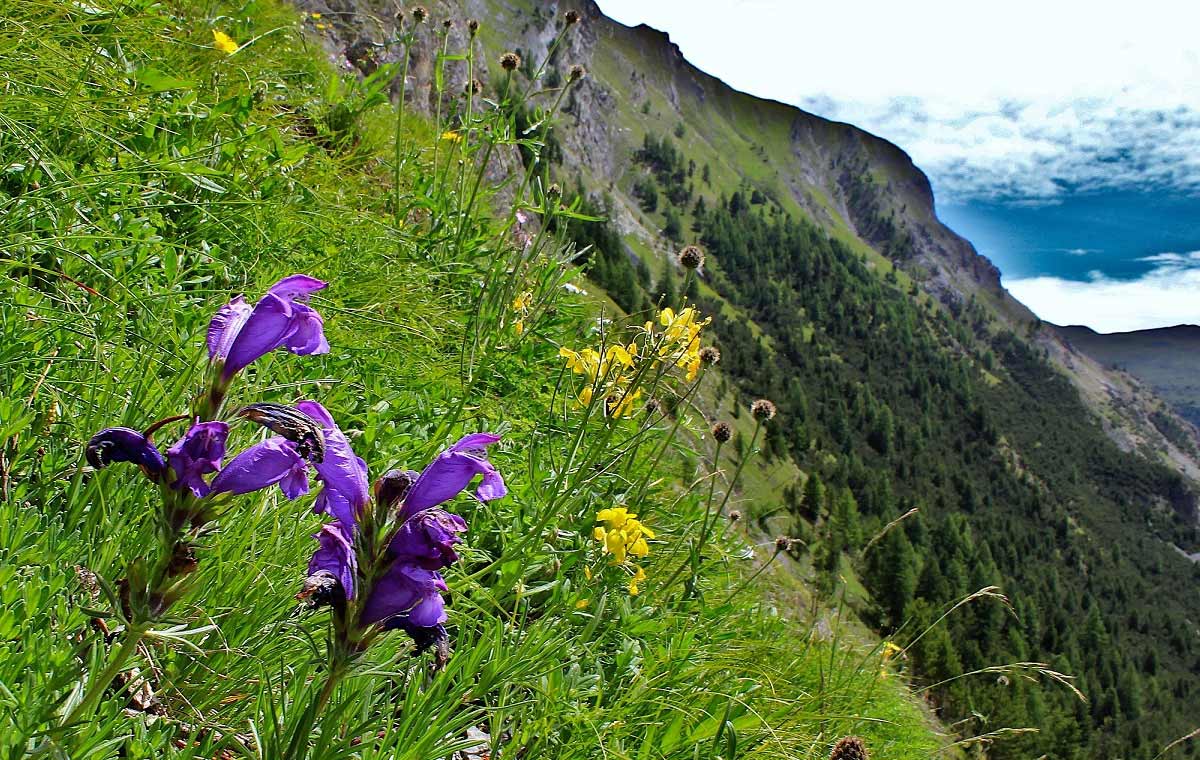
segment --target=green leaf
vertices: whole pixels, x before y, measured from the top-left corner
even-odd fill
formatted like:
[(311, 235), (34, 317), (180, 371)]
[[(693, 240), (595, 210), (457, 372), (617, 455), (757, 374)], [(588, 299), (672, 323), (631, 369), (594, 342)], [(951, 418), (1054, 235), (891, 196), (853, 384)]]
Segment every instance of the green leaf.
[(135, 81), (155, 92), (163, 92), (172, 90), (191, 89), (195, 87), (195, 83), (189, 80), (181, 79), (173, 76), (153, 67), (144, 67), (133, 74)]

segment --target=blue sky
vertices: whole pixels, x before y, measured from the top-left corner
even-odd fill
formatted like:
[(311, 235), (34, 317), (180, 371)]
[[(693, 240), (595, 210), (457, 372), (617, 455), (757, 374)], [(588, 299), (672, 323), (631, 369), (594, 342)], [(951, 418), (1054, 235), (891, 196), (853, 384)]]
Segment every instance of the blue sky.
[(696, 0), (599, 0), (603, 11), (625, 24), (647, 23), (668, 32), (690, 61), (741, 90), (791, 103), (823, 116), (852, 123), (901, 145), (931, 177), (941, 218), (971, 241), (1001, 269), (1005, 285), (1044, 319), (1112, 332), (1200, 321), (1200, 40), (1200, 3), (1189, 0), (1143, 0), (1134, 6), (1124, 0), (1009, 0), (1003, 4), (940, 0), (853, 0), (843, 3), (760, 0), (700, 2)]

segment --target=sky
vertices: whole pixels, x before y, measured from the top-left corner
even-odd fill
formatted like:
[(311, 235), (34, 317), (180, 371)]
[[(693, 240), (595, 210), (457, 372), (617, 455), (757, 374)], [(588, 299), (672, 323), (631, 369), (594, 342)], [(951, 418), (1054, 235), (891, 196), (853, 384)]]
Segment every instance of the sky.
[(998, 265), (1006, 287), (1045, 320), (1111, 332), (1200, 322), (1200, 34), (1200, 3), (1193, 0), (1007, 0), (1003, 3), (978, 0), (847, 0), (835, 3), (806, 0), (598, 0), (603, 12), (628, 26), (643, 23), (667, 31), (689, 61), (740, 90), (793, 104), (824, 117), (855, 124), (901, 146), (932, 179), (940, 217)]

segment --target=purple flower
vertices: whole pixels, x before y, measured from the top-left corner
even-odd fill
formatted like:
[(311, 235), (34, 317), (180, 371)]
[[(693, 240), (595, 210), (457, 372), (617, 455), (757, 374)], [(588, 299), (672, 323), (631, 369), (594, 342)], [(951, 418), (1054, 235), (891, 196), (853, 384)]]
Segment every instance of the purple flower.
[(296, 274), (283, 279), (273, 285), (259, 302), (251, 307), (240, 295), (218, 310), (210, 324), (207, 337), (210, 361), (223, 362), (222, 379), (227, 381), (242, 369), (271, 351), (284, 346), (291, 353), (302, 355), (328, 353), (329, 347), (323, 333), (323, 322), (318, 312), (305, 304), (310, 294), (326, 287), (327, 283), (308, 276)]
[(482, 475), (482, 480), (474, 495), (480, 500), (488, 501), (500, 498), (508, 493), (501, 475), (487, 459), (486, 447), (499, 441), (501, 436), (488, 433), (476, 433), (465, 436), (437, 457), (422, 473), (405, 496), (403, 514), (410, 515), (441, 504), (452, 498), (468, 486), (476, 475)]
[(391, 566), (385, 575), (377, 581), (362, 610), (362, 622), (368, 624), (384, 622), (387, 628), (414, 626), (425, 628), (440, 625), (447, 620), (442, 593), (448, 591), (445, 581), (438, 572), (407, 563), (397, 562)]
[(319, 533), (313, 535), (319, 542), (319, 547), (310, 561), (308, 571), (311, 576), (321, 572), (328, 573), (338, 581), (347, 599), (353, 598), (355, 591), (355, 578), (357, 571), (357, 560), (348, 530), (341, 522), (335, 521), (323, 525)]
[(447, 567), (459, 558), (453, 547), (462, 541), (459, 535), (467, 530), (466, 522), (460, 516), (435, 508), (418, 513), (404, 522), (397, 531), (388, 546), (397, 563), (411, 563), (430, 570), (436, 570)]
[(155, 481), (159, 480), (165, 472), (166, 462), (160, 452), (144, 434), (126, 427), (112, 427), (101, 430), (90, 439), (85, 448), (85, 458), (93, 468), (102, 469), (114, 462), (131, 462), (138, 465), (148, 477)]
[(205, 474), (219, 471), (224, 454), (229, 428), (225, 422), (214, 421), (194, 423), (183, 437), (167, 451), (167, 460), (175, 475), (175, 480), (172, 486), (179, 490), (186, 488), (197, 498), (204, 498), (209, 492), (210, 488), (203, 478)]
[(369, 483), (366, 463), (355, 455), (346, 436), (338, 427), (329, 412), (316, 401), (303, 401), (296, 404), (296, 409), (321, 425), (324, 439), (324, 457), (312, 464), (323, 487), (313, 507), (314, 513), (327, 513), (353, 531), (359, 515), (369, 500)]
[(308, 492), (307, 462), (298, 452), (295, 444), (282, 437), (275, 436), (248, 448), (229, 461), (211, 483), (211, 493), (243, 494), (262, 489), (278, 483), (287, 499), (294, 499)]

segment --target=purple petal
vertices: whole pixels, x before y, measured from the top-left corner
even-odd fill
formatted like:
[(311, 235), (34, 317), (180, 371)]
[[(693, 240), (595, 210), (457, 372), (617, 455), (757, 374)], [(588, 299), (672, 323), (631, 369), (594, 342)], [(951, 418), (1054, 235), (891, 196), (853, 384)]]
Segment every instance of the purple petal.
[(313, 536), (319, 541), (319, 546), (310, 561), (307, 572), (311, 575), (322, 570), (329, 572), (340, 581), (347, 599), (353, 598), (355, 591), (355, 578), (357, 570), (357, 560), (348, 531), (342, 523), (334, 521), (323, 525), (318, 533)]
[(292, 308), (294, 312), (293, 319), (294, 331), (288, 338), (284, 345), (289, 352), (298, 355), (324, 354), (329, 352), (329, 345), (323, 333), (323, 319), (317, 311), (303, 304), (294, 303)]
[(329, 428), (337, 427), (332, 416), (325, 407), (317, 401), (309, 400), (306, 400), (296, 403), (295, 408), (323, 426)]
[(376, 583), (363, 608), (362, 621), (368, 624), (396, 618), (401, 620), (390, 622), (402, 625), (406, 623), (427, 627), (445, 622), (446, 618), (441, 592), (449, 590), (439, 573), (412, 565), (397, 562)]
[(161, 477), (166, 468), (166, 463), (161, 453), (141, 432), (125, 427), (112, 427), (100, 431), (89, 440), (85, 448), (85, 457), (89, 464), (96, 469), (101, 469), (114, 462), (131, 462), (141, 467), (148, 477), (156, 481)]
[(289, 300), (306, 301), (310, 294), (327, 287), (327, 283), (307, 275), (295, 274), (280, 280), (271, 287), (268, 292)]
[(284, 344), (295, 330), (291, 302), (269, 292), (258, 302), (233, 339), (228, 351), (223, 372), (224, 378), (229, 378), (253, 362)]
[(482, 500), (497, 498), (507, 493), (501, 476), (486, 458), (485, 447), (500, 440), (500, 436), (486, 433), (476, 433), (465, 437), (438, 456), (422, 473), (405, 498), (404, 512), (409, 515), (444, 503), (466, 488), (476, 475), (484, 475), (483, 483), (476, 495)]
[(185, 488), (198, 498), (202, 498), (208, 494), (209, 488), (202, 475), (219, 471), (224, 455), (229, 428), (226, 423), (217, 421), (194, 423), (181, 439), (167, 450), (167, 459), (175, 475), (174, 488), (181, 490)]
[(229, 303), (221, 307), (213, 317), (210, 323), (207, 335), (207, 342), (210, 360), (223, 359), (227, 357), (232, 343), (251, 314), (253, 307), (246, 303), (242, 295), (238, 295)]
[(388, 546), (396, 562), (404, 564), (414, 564), (429, 570), (435, 570), (449, 566), (459, 558), (453, 547), (463, 541), (458, 535), (467, 531), (466, 522), (458, 516), (436, 508), (423, 511), (405, 521), (396, 532)]
[(358, 513), (369, 501), (369, 481), (365, 464), (354, 452), (344, 433), (337, 427), (328, 411), (316, 401), (302, 401), (295, 405), (298, 410), (323, 425), (325, 452), (321, 462), (312, 463), (320, 480), (324, 485), (321, 511), (326, 511), (350, 525), (356, 524)]
[(280, 484), (287, 498), (292, 499), (307, 492), (306, 463), (296, 450), (294, 444), (281, 437), (272, 437), (247, 449), (239, 454), (226, 465), (211, 483), (212, 493), (243, 494), (262, 489), (286, 480), (286, 485)]
[(325, 485), (314, 502), (312, 509), (314, 514), (327, 514), (349, 526), (357, 526), (358, 511), (343, 494)]

